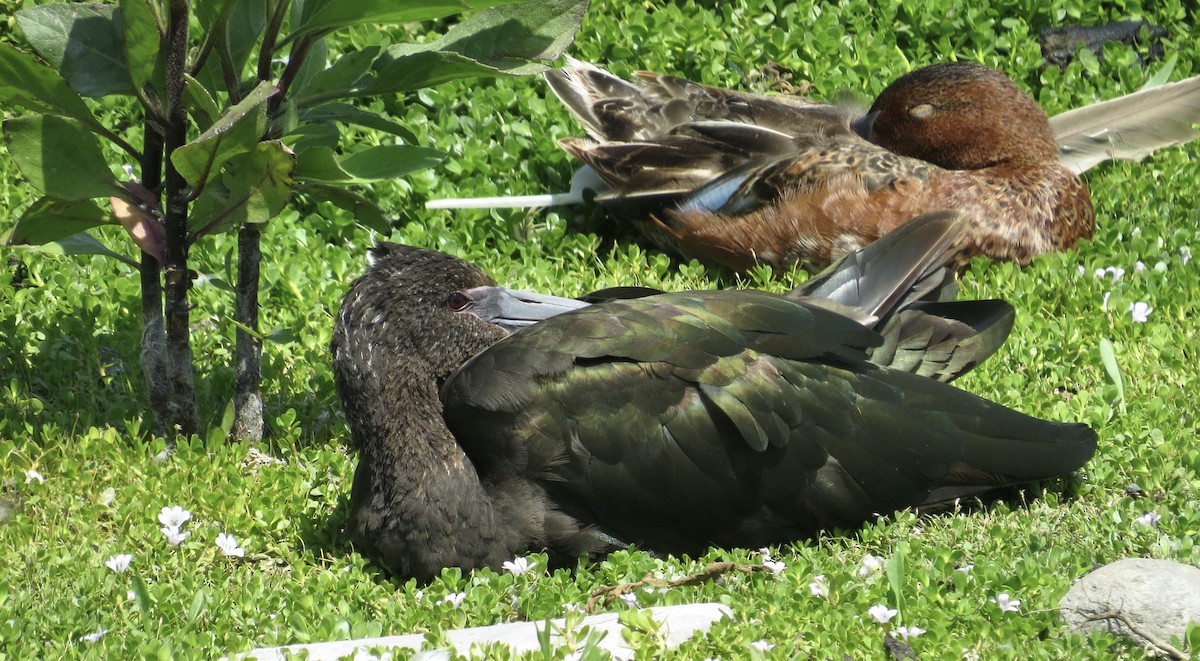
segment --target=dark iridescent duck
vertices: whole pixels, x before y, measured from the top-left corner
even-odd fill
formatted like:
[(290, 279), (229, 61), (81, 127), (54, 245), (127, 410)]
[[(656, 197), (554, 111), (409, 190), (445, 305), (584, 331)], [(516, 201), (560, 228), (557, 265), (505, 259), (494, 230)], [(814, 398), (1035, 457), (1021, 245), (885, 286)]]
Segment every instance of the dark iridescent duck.
[(591, 137), (564, 139), (559, 144), (593, 168), (611, 189), (596, 200), (635, 221), (641, 230), (661, 246), (680, 254), (742, 270), (758, 262), (786, 268), (797, 262), (812, 270), (872, 241), (917, 215), (936, 209), (957, 208), (970, 214), (972, 224), (956, 254), (957, 267), (977, 254), (1026, 264), (1037, 254), (1066, 249), (1093, 233), (1094, 219), (1089, 192), (1078, 176), (1059, 163), (1059, 149), (1043, 109), (1001, 72), (973, 63), (938, 64), (912, 71), (890, 84), (861, 118), (853, 110), (794, 96), (762, 96), (711, 87), (668, 76), (643, 72), (631, 84), (587, 63), (571, 60), (566, 68), (546, 74), (549, 84)]
[[(813, 286), (834, 296), (826, 308), (811, 301), (752, 291), (686, 292), (588, 304), (504, 291), (475, 266), (444, 254), (387, 243), (372, 249), (373, 266), (351, 285), (337, 318), (332, 347), (336, 380), (359, 460), (351, 497), (350, 533), (355, 544), (399, 575), (427, 580), (445, 567), (497, 567), (521, 552), (546, 549), (555, 564), (572, 564), (582, 553), (594, 557), (631, 544), (662, 553), (699, 553), (711, 545), (755, 547), (802, 538), (833, 527), (854, 527), (876, 515), (907, 507), (934, 507), (1004, 485), (1043, 479), (1076, 469), (1094, 453), (1096, 437), (1089, 427), (1034, 419), (926, 377), (869, 363), (868, 351), (884, 339), (852, 316), (886, 328), (909, 306), (960, 304), (914, 302), (913, 297), (941, 280), (934, 263), (957, 233), (945, 213), (922, 219), (893, 252), (921, 261), (901, 274), (877, 272), (860, 254), (838, 265), (867, 279), (899, 278), (907, 284), (892, 288), (833, 274)], [(1007, 332), (1002, 321), (977, 330), (952, 319), (949, 343), (982, 359)], [(912, 246), (933, 237), (933, 250)]]

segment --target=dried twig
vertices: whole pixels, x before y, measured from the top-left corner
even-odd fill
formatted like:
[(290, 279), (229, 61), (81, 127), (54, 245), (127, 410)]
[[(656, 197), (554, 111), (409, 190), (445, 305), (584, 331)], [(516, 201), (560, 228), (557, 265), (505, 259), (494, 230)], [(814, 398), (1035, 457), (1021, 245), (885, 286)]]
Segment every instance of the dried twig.
[(739, 564), (731, 562), (713, 562), (697, 573), (673, 580), (658, 579), (648, 573), (639, 581), (603, 587), (593, 591), (586, 604), (587, 612), (593, 613), (597, 604), (601, 599), (606, 606), (623, 595), (644, 587), (669, 588), (698, 584), (709, 581), (731, 572), (755, 573), (772, 572), (770, 568), (762, 564)]
[(1151, 647), (1153, 652), (1160, 652), (1173, 659), (1178, 659), (1182, 660), (1191, 658), (1188, 654), (1176, 648), (1168, 642), (1163, 641), (1153, 634), (1139, 628), (1125, 612), (1111, 610), (1100, 613), (1085, 615), (1087, 621), (1099, 621), (1113, 619), (1122, 623), (1133, 634), (1145, 640)]

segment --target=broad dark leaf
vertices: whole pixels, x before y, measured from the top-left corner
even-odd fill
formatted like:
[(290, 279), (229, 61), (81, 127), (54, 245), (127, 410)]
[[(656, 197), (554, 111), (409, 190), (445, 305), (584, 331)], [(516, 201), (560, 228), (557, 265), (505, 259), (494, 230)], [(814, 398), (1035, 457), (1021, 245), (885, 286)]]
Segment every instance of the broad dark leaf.
[(384, 234), (389, 233), (391, 229), (390, 223), (385, 212), (378, 205), (359, 194), (341, 187), (308, 182), (297, 183), (297, 190), (306, 194), (315, 200), (329, 202), (340, 208), (350, 212), (358, 223), (368, 228)]
[(99, 126), (81, 97), (73, 91), (55, 70), (43, 64), (33, 56), (19, 51), (4, 43), (0, 43), (0, 105), (15, 105), (37, 112), (65, 115), (80, 121), (91, 127)]
[(153, 73), (159, 56), (161, 39), (160, 26), (161, 17), (157, 14), (159, 3), (155, 0), (120, 0), (119, 9), (120, 29), (119, 33), (129, 78), (134, 87), (140, 87), (148, 81)]
[(278, 90), (273, 84), (264, 81), (245, 97), (242, 102), (229, 109), (222, 118), (196, 139), (173, 152), (171, 161), (191, 186), (198, 186), (209, 179), (210, 173), (217, 172), (225, 161), (234, 156), (247, 152), (259, 142), (266, 130), (266, 101)]
[[(24, 33), (28, 42), (41, 57), (57, 69), (73, 90), (84, 96), (97, 97), (112, 94), (127, 94), (134, 91), (115, 19), (117, 8), (110, 5), (63, 3), (30, 7), (17, 12), (17, 23)], [(147, 66), (153, 67), (153, 58)]]
[(419, 140), (409, 129), (380, 115), (349, 104), (337, 103), (328, 103), (303, 111), (300, 115), (301, 125), (306, 122), (324, 122), (328, 121), (358, 125), (395, 135), (409, 144), (416, 144)]
[(260, 142), (250, 151), (228, 160), (219, 178), (210, 182), (193, 206), (189, 218), (189, 224), (194, 238), (201, 235), (222, 232), (237, 228), (246, 223), (259, 223), (268, 221), (282, 210), (291, 194), (295, 161), (293, 154), (279, 141)]
[(434, 166), (444, 160), (446, 154), (434, 149), (401, 145), (383, 145), (370, 148), (339, 159), (331, 149), (319, 147), (312, 148), (298, 155), (295, 177), (302, 180), (329, 183), (367, 183), (374, 181), (395, 178), (416, 170)]
[(221, 115), (219, 107), (210, 91), (197, 79), (185, 74), (184, 100), (189, 114), (198, 126), (210, 126), (216, 122)]
[(313, 32), (326, 32), (353, 25), (402, 23), (439, 18), (469, 11), (512, 3), (516, 0), (359, 0), (352, 2), (341, 0), (311, 0), (305, 3), (301, 19), (290, 38)]
[(38, 245), (13, 245), (14, 248), (19, 248), (47, 254), (70, 255), (84, 254), (99, 255), (114, 258), (135, 268), (139, 267), (138, 262), (112, 250), (103, 245), (99, 240), (86, 232), (81, 232), (64, 238)]
[(542, 72), (548, 67), (537, 60), (549, 61), (557, 58), (571, 44), (587, 5), (586, 0), (552, 0), (545, 2), (528, 2), (481, 11), (451, 28), (443, 37), (425, 44), (400, 44), (392, 46), (376, 63), (376, 79), (362, 90), (368, 94), (393, 93), (421, 88), (460, 78), (499, 75), (527, 75)]
[(34, 187), (49, 197), (61, 200), (78, 200), (113, 195), (118, 189), (118, 185), (105, 160), (98, 139), (79, 122), (62, 116), (46, 114), (14, 118), (4, 121), (4, 137), (6, 146), (13, 162)]
[(93, 200), (63, 201), (43, 197), (34, 202), (21, 216), (7, 238), (6, 244), (11, 246), (22, 245), (40, 245), (61, 240), (78, 233), (97, 226), (114, 222), (110, 214)]

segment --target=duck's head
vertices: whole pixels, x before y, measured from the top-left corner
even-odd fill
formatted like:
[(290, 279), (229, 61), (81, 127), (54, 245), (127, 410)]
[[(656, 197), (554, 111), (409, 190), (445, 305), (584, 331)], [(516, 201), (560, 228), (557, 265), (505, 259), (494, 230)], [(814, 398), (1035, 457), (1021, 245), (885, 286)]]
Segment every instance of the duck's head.
[(1046, 114), (1037, 103), (1002, 72), (974, 63), (959, 62), (938, 64), (915, 70), (898, 78), (879, 95), (866, 116), (854, 125), (862, 136), (895, 153), (923, 160), (944, 168), (958, 170), (981, 169), (999, 165), (1058, 161), (1058, 148)]
[(344, 298), (335, 329), (333, 351), (339, 379), (389, 380), (400, 378), (393, 370), (418, 371), (417, 378), (441, 382), (466, 360), (516, 329), (587, 304), (583, 302), (502, 288), (475, 265), (444, 253), (390, 243), (380, 243), (368, 252), (369, 270), (353, 282)]

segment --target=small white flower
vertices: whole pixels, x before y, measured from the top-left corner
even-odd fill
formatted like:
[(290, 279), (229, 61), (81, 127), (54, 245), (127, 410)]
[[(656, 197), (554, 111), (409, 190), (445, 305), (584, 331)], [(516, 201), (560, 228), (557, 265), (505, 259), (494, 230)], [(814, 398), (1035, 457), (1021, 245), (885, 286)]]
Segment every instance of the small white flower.
[(1086, 274), (1086, 267), (1081, 264), (1077, 266), (1078, 276), (1082, 276)]
[(883, 557), (868, 554), (862, 559), (862, 564), (858, 571), (858, 576), (865, 576), (881, 572), (883, 569)]
[(1145, 302), (1140, 301), (1130, 304), (1129, 308), (1128, 308), (1134, 323), (1146, 323), (1150, 314), (1154, 309)]
[(1125, 269), (1118, 267), (1109, 266), (1104, 268), (1098, 269), (1093, 273), (1097, 277), (1103, 277), (1107, 276), (1111, 277), (1111, 283), (1115, 284), (1122, 278), (1125, 273)]
[(132, 554), (119, 554), (109, 558), (105, 563), (106, 566), (115, 573), (124, 573), (130, 565), (133, 558)]
[(178, 527), (165, 526), (160, 529), (166, 538), (169, 545), (172, 546), (177, 546), (187, 539), (191, 534), (191, 532), (181, 532)]
[(511, 561), (505, 561), (501, 567), (515, 576), (524, 574), (530, 571), (536, 566), (536, 562), (532, 562), (526, 557), (518, 557)]
[(1020, 608), (1021, 600), (1011, 599), (1009, 593), (999, 593), (996, 598), (989, 600), (996, 604), (1002, 613), (1007, 612), (1020, 612)]
[(975, 568), (973, 563), (969, 563), (958, 567), (957, 566), (955, 570), (969, 575), (971, 571)]
[(1192, 258), (1192, 254), (1189, 247), (1185, 246), (1179, 250), (1181, 262), (1184, 265), (1188, 264)]
[(1102, 309), (1107, 311), (1108, 307), (1108, 301), (1111, 296), (1112, 292), (1107, 292), (1103, 295), (1102, 304)]
[(1140, 261), (1135, 261), (1134, 268), (1135, 273), (1143, 273), (1147, 268), (1144, 262)]
[(96, 631), (85, 635), (80, 638), (81, 642), (92, 644), (99, 642), (109, 630), (106, 629), (100, 629)]
[(1155, 528), (1157, 527), (1162, 517), (1155, 511), (1151, 511), (1135, 519), (1135, 523), (1144, 526)]
[(36, 481), (39, 485), (45, 483), (45, 477), (38, 471), (34, 469), (30, 469), (25, 472), (25, 483), (28, 484)]
[(764, 640), (757, 640), (749, 644), (755, 648), (762, 652), (766, 652), (774, 648), (776, 646)]
[(581, 612), (582, 608), (579, 604), (573, 603), (564, 603), (563, 608), (564, 612), (568, 613), (572, 613)]
[(813, 597), (825, 597), (828, 593), (828, 591), (824, 575), (815, 575), (812, 581), (807, 584)]
[(163, 507), (158, 515), (158, 521), (164, 526), (178, 529), (192, 518), (192, 514), (188, 511), (179, 506)]
[(635, 593), (630, 592), (628, 593), (624, 593), (620, 595), (620, 599), (629, 607), (637, 607), (639, 604), (637, 596)]
[(762, 563), (772, 574), (777, 575), (781, 573), (786, 568), (786, 564), (781, 561), (773, 561), (765, 558)]
[(423, 590), (418, 590), (414, 595), (414, 599), (419, 601), (423, 598), (424, 594)]
[(465, 592), (450, 593), (443, 597), (442, 603), (449, 603), (454, 608), (459, 608), (466, 596)]
[(583, 657), (583, 653), (578, 651), (574, 652), (570, 652), (563, 657), (563, 661), (581, 661)]
[(758, 552), (764, 562), (771, 559), (770, 551), (768, 547), (763, 547), (758, 549), (757, 553)]
[(115, 489), (108, 487), (101, 493), (100, 502), (103, 506), (108, 507), (115, 501)]
[(235, 537), (223, 532), (218, 535), (216, 540), (216, 544), (220, 549), (223, 555), (227, 556), (244, 557), (245, 553), (245, 549), (239, 546)]
[(127, 590), (126, 596), (127, 600), (132, 601), (136, 600), (137, 599), (137, 595), (133, 590), (129, 590), (128, 592)]
[(962, 648), (963, 657), (963, 661), (980, 661), (980, 656), (977, 651), (966, 648)]
[(916, 638), (927, 631), (915, 625), (910, 627), (898, 626), (894, 631), (894, 633), (907, 642), (911, 638)]
[(868, 613), (875, 621), (881, 624), (885, 624), (898, 614), (897, 610), (888, 608), (885, 604), (880, 603), (874, 605), (869, 608)]

